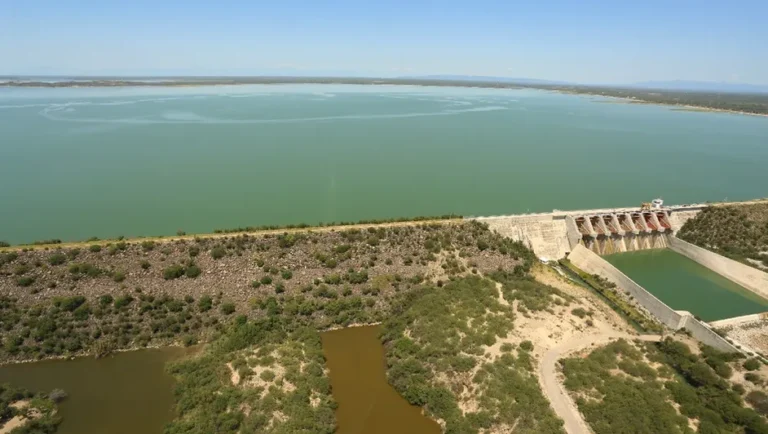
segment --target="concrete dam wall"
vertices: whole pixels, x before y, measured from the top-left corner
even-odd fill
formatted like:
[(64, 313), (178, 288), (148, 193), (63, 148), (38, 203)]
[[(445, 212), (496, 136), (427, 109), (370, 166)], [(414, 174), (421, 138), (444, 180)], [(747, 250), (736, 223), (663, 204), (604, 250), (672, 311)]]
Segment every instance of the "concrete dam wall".
[(552, 260), (562, 259), (578, 244), (600, 255), (629, 251), (668, 247), (668, 237), (676, 232), (689, 219), (693, 217), (708, 205), (667, 206), (663, 209), (643, 210), (637, 207), (629, 208), (565, 211), (556, 210), (549, 213), (485, 217), (475, 219), (488, 224), (491, 230), (495, 230), (502, 235), (524, 243), (528, 246), (541, 258)]

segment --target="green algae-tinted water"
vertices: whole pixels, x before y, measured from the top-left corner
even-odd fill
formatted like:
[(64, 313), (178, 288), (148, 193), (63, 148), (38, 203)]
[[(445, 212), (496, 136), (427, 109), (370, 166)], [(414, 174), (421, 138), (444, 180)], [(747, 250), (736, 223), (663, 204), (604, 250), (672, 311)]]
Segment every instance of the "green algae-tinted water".
[(69, 240), (103, 237), (172, 234), (181, 229), (191, 233), (246, 225), (306, 223), (439, 214), (486, 215), (633, 205), (661, 196), (669, 203), (762, 197), (768, 195), (768, 118), (718, 113), (676, 111), (664, 106), (597, 102), (604, 99), (527, 90), (411, 87), (406, 86), (256, 85), (176, 88), (71, 88), (49, 89), (0, 88), (0, 239), (15, 243), (54, 238)]
[(381, 330), (377, 325), (368, 327), (355, 327), (327, 332), (321, 335), (334, 397), (339, 405), (336, 411), (338, 429), (336, 434), (440, 434), (440, 427), (436, 422), (423, 415), (419, 407), (412, 406), (393, 389), (386, 380), (384, 351), (378, 336)]
[(603, 257), (628, 276), (675, 310), (686, 310), (706, 321), (711, 321), (744, 315), (768, 311), (768, 301), (686, 257), (668, 249), (661, 249), (622, 253)]
[(165, 424), (173, 418), (173, 380), (164, 370), (165, 363), (188, 353), (191, 349), (165, 348), (121, 353), (106, 358), (96, 359), (92, 357), (77, 358), (73, 360), (56, 360), (0, 366), (0, 383), (8, 383), (35, 391), (49, 391), (56, 388), (62, 389), (68, 393), (68, 398), (58, 407), (63, 420), (56, 434), (161, 434)]

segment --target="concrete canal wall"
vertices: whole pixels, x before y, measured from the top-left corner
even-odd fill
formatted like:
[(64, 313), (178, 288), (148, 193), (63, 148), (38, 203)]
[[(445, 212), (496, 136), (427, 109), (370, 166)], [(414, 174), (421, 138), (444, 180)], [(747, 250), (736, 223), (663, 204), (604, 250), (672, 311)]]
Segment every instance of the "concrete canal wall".
[(682, 240), (676, 237), (668, 237), (669, 248), (674, 251), (691, 259), (734, 282), (764, 298), (768, 298), (768, 274), (759, 270), (715, 253)]
[(568, 258), (575, 266), (587, 273), (598, 275), (614, 283), (627, 294), (651, 315), (664, 325), (673, 330), (686, 329), (696, 339), (721, 351), (734, 352), (739, 350), (718, 335), (707, 325), (698, 320), (688, 312), (674, 310), (598, 255), (582, 245), (577, 245), (572, 250)]

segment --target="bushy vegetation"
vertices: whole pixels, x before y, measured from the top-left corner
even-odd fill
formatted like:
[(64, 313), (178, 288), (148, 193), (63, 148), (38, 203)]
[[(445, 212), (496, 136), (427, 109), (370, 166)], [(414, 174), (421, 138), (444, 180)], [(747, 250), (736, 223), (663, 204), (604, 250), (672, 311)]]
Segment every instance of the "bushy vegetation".
[(523, 86), (575, 93), (623, 98), (630, 98), (635, 103), (641, 102), (682, 106), (689, 106), (759, 114), (768, 114), (768, 96), (764, 93), (740, 93), (681, 90), (657, 89), (647, 89), (578, 85), (560, 85), (538, 84), (532, 85), (527, 84)]
[[(65, 395), (60, 391), (55, 391), (50, 394), (40, 393), (33, 393), (27, 390), (6, 384), (0, 384), (0, 427), (16, 416), (26, 417), (26, 422), (21, 426), (13, 430), (11, 434), (49, 434), (54, 433), (61, 422), (61, 418), (56, 414), (56, 403)], [(18, 407), (19, 401), (29, 401), (27, 407)], [(40, 417), (27, 418), (31, 411), (37, 412)]]
[[(179, 416), (167, 432), (333, 432), (332, 403), (323, 403), (325, 374), (310, 363), (312, 373), (301, 369), (295, 382), (290, 367), (296, 357), (313, 357), (313, 351), (285, 358), (267, 352), (286, 351), (308, 331), (380, 322), (398, 317), (412, 301), (425, 309), (427, 301), (416, 301), (430, 291), (445, 291), (464, 317), (469, 335), (457, 342), (447, 340), (426, 346), (422, 353), (430, 357), (419, 361), (431, 372), (413, 392), (409, 396), (422, 402), (433, 415), (445, 415), (457, 432), (474, 432), (492, 425), (561, 432), (560, 423), (548, 408), (530, 371), (533, 367), (530, 342), (518, 346), (506, 343), (503, 358), (484, 359), (480, 353), (511, 330), (511, 306), (499, 304), (496, 283), (479, 277), (505, 266), (510, 272), (495, 271), (506, 296), (533, 310), (548, 309), (551, 303), (568, 303), (568, 297), (526, 277), (536, 258), (523, 244), (505, 239), (478, 222), (430, 223), (414, 226), (353, 228), (337, 231), (228, 236), (206, 239), (104, 242), (104, 249), (60, 249), (66, 260), (54, 266), (47, 259), (60, 251), (32, 250), (3, 253), (0, 257), (0, 288), (14, 287), (14, 297), (0, 299), (0, 327), (4, 328), (0, 359), (32, 359), (88, 353), (102, 355), (117, 349), (138, 348), (152, 344), (213, 342), (201, 356), (173, 373), (180, 379)], [(459, 384), (430, 384), (439, 375), (456, 373), (476, 395), (492, 401), (487, 410), (464, 415), (456, 408)], [(33, 278), (27, 290), (16, 287), (15, 279)], [(437, 315), (429, 325), (450, 331)], [(308, 402), (306, 388), (299, 387), (304, 378), (313, 386)], [(488, 305), (497, 312), (480, 315)], [(281, 389), (281, 380), (297, 388)], [(171, 289), (176, 298), (163, 295)]]
[[(567, 389), (573, 393), (579, 408), (596, 434), (611, 434), (619, 432), (674, 433), (692, 433), (688, 418), (698, 420), (698, 433), (768, 433), (768, 424), (754, 411), (743, 406), (742, 398), (717, 371), (722, 362), (734, 360), (734, 356), (721, 353), (705, 346), (700, 356), (693, 354), (685, 343), (668, 338), (661, 343), (634, 345), (624, 340), (620, 340), (593, 351), (586, 358), (572, 357), (561, 361)], [(662, 364), (657, 368), (651, 367), (651, 362)]]
[[(443, 220), (462, 219), (461, 215), (447, 214), (448, 215), (434, 216), (400, 217), (400, 218), (362, 220), (354, 222), (321, 222), (313, 227), (345, 226), (392, 223), (399, 222), (408, 222), (412, 221), (417, 222), (422, 221)], [(303, 229), (312, 227), (314, 226), (304, 223), (299, 224), (279, 225), (269, 225), (251, 226), (213, 230), (215, 233), (257, 232), (262, 231), (284, 229)]]
[(502, 283), (502, 289), (505, 299), (510, 303), (514, 300), (519, 300), (518, 310), (524, 311), (536, 311), (551, 310), (550, 305), (554, 303), (562, 304), (567, 306), (573, 299), (572, 297), (555, 288), (541, 283), (526, 274), (515, 272), (511, 273), (498, 270), (488, 274), (492, 279)]
[(20, 306), (15, 299), (5, 296), (0, 297), (0, 327), (2, 335), (1, 359), (39, 359), (47, 357), (88, 353), (102, 355), (118, 349), (147, 346), (151, 343), (168, 344), (177, 342), (184, 336), (191, 336), (197, 339), (210, 329), (215, 330), (221, 327), (218, 317), (225, 315), (211, 310), (211, 306), (221, 304), (221, 298), (200, 298), (200, 307), (190, 298), (184, 300), (166, 296), (157, 297), (143, 294), (132, 295), (126, 294), (116, 297), (106, 294), (94, 300), (79, 295), (59, 297), (31, 306)]
[[(424, 287), (403, 295), (392, 316), (383, 323), (383, 339), (386, 350), (389, 381), (402, 396), (412, 404), (424, 407), (430, 415), (446, 422), (446, 432), (473, 433), (489, 429), (509, 429), (514, 426), (519, 432), (562, 432), (562, 423), (550, 409), (548, 401), (544, 398), (532, 373), (533, 366), (529, 351), (507, 352), (495, 359), (484, 359), (485, 349), (506, 336), (513, 326), (513, 309), (498, 302), (499, 293), (493, 281), (473, 276), (449, 282), (441, 288)], [(458, 397), (463, 393), (467, 393), (482, 404), (477, 411), (461, 412)]]
[[(178, 381), (176, 388), (178, 417), (165, 428), (166, 434), (253, 433), (309, 433), (330, 434), (335, 431), (334, 401), (331, 395), (330, 384), (323, 370), (325, 363), (319, 334), (311, 328), (297, 326), (289, 320), (273, 317), (254, 321), (243, 320), (234, 322), (209, 350), (201, 356), (172, 364), (169, 369)], [(232, 372), (237, 372), (237, 381), (231, 380)]]
[(652, 317), (644, 314), (633, 305), (627, 298), (626, 294), (619, 290), (614, 283), (607, 280), (598, 275), (591, 275), (586, 273), (575, 266), (566, 259), (562, 259), (560, 264), (576, 275), (603, 298), (611, 308), (623, 315), (628, 321), (636, 326), (643, 331), (651, 333), (661, 333), (664, 327)]
[(756, 266), (747, 259), (756, 261), (768, 269), (768, 234), (768, 202), (757, 204), (721, 206), (713, 206), (705, 208), (693, 218), (686, 221), (678, 234), (680, 238), (704, 248), (712, 250), (718, 253), (751, 266)]

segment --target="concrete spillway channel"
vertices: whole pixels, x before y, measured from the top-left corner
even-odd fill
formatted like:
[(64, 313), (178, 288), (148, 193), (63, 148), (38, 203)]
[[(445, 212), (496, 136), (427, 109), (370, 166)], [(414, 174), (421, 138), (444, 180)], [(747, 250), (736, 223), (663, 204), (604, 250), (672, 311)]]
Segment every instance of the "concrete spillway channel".
[[(713, 332), (709, 325), (695, 318), (685, 305), (675, 307), (682, 310), (675, 310), (654, 294), (656, 288), (644, 288), (601, 256), (648, 250), (668, 249), (694, 261), (733, 282), (752, 294), (768, 301), (768, 274), (678, 239), (675, 235), (685, 222), (709, 205), (700, 204), (649, 209), (628, 208), (601, 210), (568, 211), (512, 216), (484, 217), (479, 219), (501, 234), (523, 242), (533, 249), (541, 259), (555, 260), (567, 257), (577, 267), (590, 274), (597, 274), (615, 283), (627, 296), (660, 322), (672, 330), (686, 329), (697, 339), (724, 351), (737, 351), (735, 347)], [(683, 283), (677, 289), (684, 291), (692, 291), (689, 298), (696, 299), (696, 286)]]

